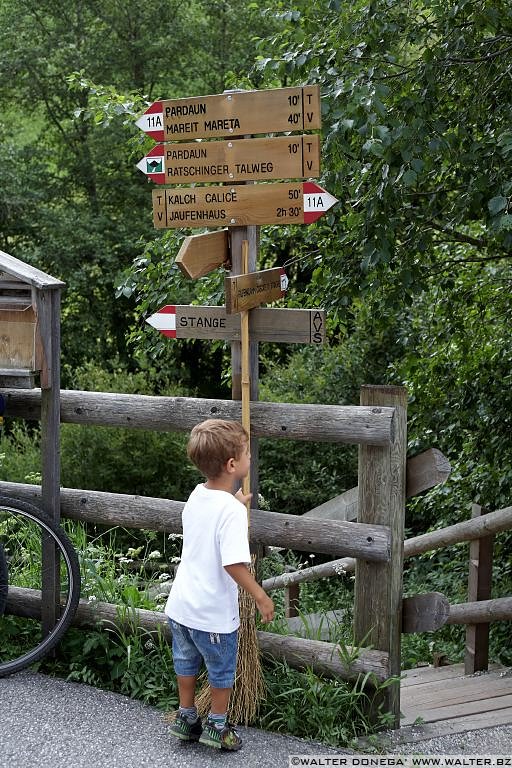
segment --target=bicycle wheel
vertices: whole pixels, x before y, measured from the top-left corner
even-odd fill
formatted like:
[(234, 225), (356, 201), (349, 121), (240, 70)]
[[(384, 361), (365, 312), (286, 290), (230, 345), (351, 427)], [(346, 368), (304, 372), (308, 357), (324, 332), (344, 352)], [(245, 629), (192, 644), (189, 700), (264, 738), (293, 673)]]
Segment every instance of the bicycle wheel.
[(8, 594), (8, 572), (7, 561), (2, 544), (0, 542), (0, 618), (4, 612)]
[[(78, 557), (66, 533), (39, 509), (31, 504), (0, 496), (0, 543), (3, 547), (9, 569), (8, 595), (4, 615), (0, 617), (0, 677), (14, 673), (37, 661), (54, 648), (70, 625), (80, 597), (80, 575)], [(49, 576), (48, 567), (51, 572), (52, 579), (57, 578), (57, 588), (60, 595), (60, 608), (55, 625), (45, 637), (42, 633), (41, 620), (41, 610), (43, 587)], [(43, 546), (46, 542), (45, 552), (53, 542), (58, 554), (58, 569), (45, 557), (43, 568)]]

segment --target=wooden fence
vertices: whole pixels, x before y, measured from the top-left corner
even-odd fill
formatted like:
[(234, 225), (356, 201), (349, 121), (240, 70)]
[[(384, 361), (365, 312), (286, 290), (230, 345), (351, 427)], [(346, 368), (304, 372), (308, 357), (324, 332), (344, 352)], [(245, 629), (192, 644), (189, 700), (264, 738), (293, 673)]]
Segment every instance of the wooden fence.
[[(409, 633), (438, 630), (445, 625), (466, 625), (465, 673), (470, 674), (488, 669), (489, 626), (492, 621), (512, 620), (512, 596), (491, 599), (493, 542), (495, 534), (512, 529), (512, 506), (491, 512), (486, 512), (478, 505), (472, 504), (472, 519), (409, 539), (404, 542), (404, 558), (470, 540), (468, 575), (468, 602), (451, 604), (441, 593), (433, 593), (402, 599), (402, 633)], [(289, 607), (287, 615), (291, 617), (299, 615), (300, 605), (300, 584), (326, 578), (355, 570), (356, 559), (347, 557), (309, 568), (266, 579), (262, 585), (268, 592), (283, 588), (287, 593), (285, 604)], [(309, 617), (310, 622), (314, 622), (314, 617)], [(307, 615), (304, 622), (309, 623)]]
[[(396, 677), (395, 682), (386, 688), (382, 703), (398, 727), (400, 714), (400, 649), (402, 602), (402, 567), (405, 506), (406, 424), (406, 390), (401, 387), (364, 386), (361, 390), (360, 406), (301, 405), (255, 402), (250, 405), (253, 436), (357, 444), (359, 448), (359, 522), (326, 522), (289, 515), (255, 510), (251, 516), (251, 540), (258, 543), (355, 558), (356, 566), (354, 637), (357, 645), (364, 643), (373, 650), (361, 650), (354, 660), (347, 660), (334, 644), (259, 632), (261, 651), (286, 660), (290, 665), (300, 668), (310, 666), (319, 672), (350, 680), (371, 671), (378, 681)], [(61, 422), (164, 431), (189, 431), (197, 422), (212, 417), (241, 419), (241, 402), (231, 401), (125, 395), (76, 391), (61, 391)], [(161, 499), (61, 488), (60, 511), (63, 516), (82, 521), (180, 533), (182, 502)], [(3, 389), (8, 415), (36, 421), (41, 417), (41, 390)], [(12, 589), (9, 596), (8, 610), (18, 615), (40, 616), (40, 596), (29, 590)], [(78, 625), (89, 626), (106, 619), (116, 620), (116, 607), (107, 604), (90, 606), (82, 602), (76, 620)], [(0, 482), (0, 492), (29, 501), (40, 501), (41, 489), (37, 486)], [(138, 622), (150, 631), (163, 624), (161, 613), (138, 611)]]

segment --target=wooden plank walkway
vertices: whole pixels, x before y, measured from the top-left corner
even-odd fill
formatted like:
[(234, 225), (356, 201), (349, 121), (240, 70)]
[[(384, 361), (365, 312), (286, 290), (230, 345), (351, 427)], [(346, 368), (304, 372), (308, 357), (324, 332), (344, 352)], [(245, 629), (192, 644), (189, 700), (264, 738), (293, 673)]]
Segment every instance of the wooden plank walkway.
[(463, 663), (439, 668), (429, 667), (405, 671), (401, 684), (401, 709), (403, 716), (400, 729), (392, 732), (399, 743), (411, 743), (440, 736), (454, 734), (499, 725), (512, 725), (512, 669), (491, 665), (489, 671), (465, 677)]

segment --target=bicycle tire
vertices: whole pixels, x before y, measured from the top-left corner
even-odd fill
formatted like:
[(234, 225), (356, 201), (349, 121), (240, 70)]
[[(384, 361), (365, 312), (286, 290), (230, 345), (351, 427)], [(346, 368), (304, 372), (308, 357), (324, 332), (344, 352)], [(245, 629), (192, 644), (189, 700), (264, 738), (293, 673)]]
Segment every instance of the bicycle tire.
[(15, 673), (40, 660), (56, 646), (70, 625), (79, 602), (80, 594), (80, 568), (77, 554), (67, 535), (60, 525), (55, 524), (42, 510), (27, 502), (12, 499), (4, 496), (0, 496), (0, 513), (9, 513), (14, 517), (33, 522), (42, 534), (44, 533), (50, 536), (57, 548), (66, 574), (68, 588), (66, 598), (61, 607), (60, 615), (54, 627), (50, 632), (28, 651), (15, 658), (3, 661), (0, 657), (0, 678)]
[(2, 616), (4, 612), (8, 595), (8, 567), (7, 560), (4, 549), (0, 542), (0, 616)]

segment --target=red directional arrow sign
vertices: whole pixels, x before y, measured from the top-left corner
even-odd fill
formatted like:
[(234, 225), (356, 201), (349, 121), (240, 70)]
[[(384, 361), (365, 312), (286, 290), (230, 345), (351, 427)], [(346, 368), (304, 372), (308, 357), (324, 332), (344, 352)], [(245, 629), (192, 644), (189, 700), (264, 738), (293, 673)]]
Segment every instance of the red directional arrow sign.
[(338, 200), (324, 189), (313, 182), (288, 183), (226, 186), (218, 187), (183, 187), (176, 189), (170, 188), (153, 190), (153, 208), (154, 224), (156, 228), (213, 227), (277, 224), (309, 224), (315, 221), (328, 211)]

